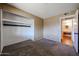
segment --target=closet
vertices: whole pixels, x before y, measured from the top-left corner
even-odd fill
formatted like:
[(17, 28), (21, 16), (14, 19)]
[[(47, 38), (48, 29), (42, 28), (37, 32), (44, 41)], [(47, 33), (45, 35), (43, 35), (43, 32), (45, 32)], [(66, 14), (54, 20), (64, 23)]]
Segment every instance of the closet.
[(42, 19), (39, 17), (33, 15), (29, 13), (15, 7), (8, 4), (7, 4), (3, 3), (5, 4), (0, 4), (0, 52), (2, 52), (4, 46), (6, 46), (17, 43), (28, 40), (33, 40), (31, 41), (42, 39), (43, 37), (43, 19)]
[[(4, 46), (7, 45), (8, 45), (20, 42), (31, 39), (32, 40), (34, 40), (34, 20), (32, 19), (25, 18), (17, 15), (5, 12), (3, 12), (3, 36), (4, 44), (3, 42)], [(8, 34), (8, 35), (7, 36), (7, 34)], [(6, 39), (6, 40), (5, 41), (5, 39)]]
[(71, 47), (74, 47), (77, 53), (78, 53), (78, 10), (76, 10), (75, 14), (71, 15), (67, 15), (63, 17), (61, 17), (61, 43), (65, 45), (67, 45)]
[(2, 15), (1, 13), (2, 16), (0, 17), (2, 17), (0, 21), (1, 21), (0, 24), (1, 22), (0, 27), (1, 31), (0, 29), (1, 35), (0, 34), (1, 37), (1, 41), (0, 39), (1, 42), (1, 46), (3, 47), (0, 47), (2, 51), (2, 49), (5, 45), (6, 46), (17, 43), (28, 40), (34, 40), (34, 19), (32, 18), (28, 18), (18, 15), (8, 12), (4, 10), (2, 10)]

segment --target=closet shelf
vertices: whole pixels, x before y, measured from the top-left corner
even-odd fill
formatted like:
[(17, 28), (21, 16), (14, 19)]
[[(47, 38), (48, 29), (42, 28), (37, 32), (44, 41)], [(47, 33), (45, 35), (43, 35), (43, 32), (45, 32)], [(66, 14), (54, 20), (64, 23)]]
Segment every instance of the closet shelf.
[(3, 25), (6, 26), (12, 26), (25, 27), (31, 27), (31, 25), (29, 24), (24, 23), (26, 22), (17, 21), (13, 20), (3, 19)]
[(3, 19), (3, 23), (5, 21), (6, 22), (17, 23), (22, 24), (26, 24), (26, 22), (18, 21), (6, 19)]

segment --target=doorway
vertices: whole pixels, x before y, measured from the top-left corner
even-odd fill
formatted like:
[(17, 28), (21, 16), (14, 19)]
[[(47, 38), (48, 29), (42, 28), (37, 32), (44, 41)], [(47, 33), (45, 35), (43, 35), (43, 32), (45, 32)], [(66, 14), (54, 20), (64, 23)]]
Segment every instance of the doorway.
[(72, 17), (70, 18), (63, 18), (61, 21), (61, 27), (62, 31), (60, 32), (62, 32), (61, 43), (65, 45), (67, 45), (71, 47), (73, 46), (72, 31), (73, 27), (73, 18)]

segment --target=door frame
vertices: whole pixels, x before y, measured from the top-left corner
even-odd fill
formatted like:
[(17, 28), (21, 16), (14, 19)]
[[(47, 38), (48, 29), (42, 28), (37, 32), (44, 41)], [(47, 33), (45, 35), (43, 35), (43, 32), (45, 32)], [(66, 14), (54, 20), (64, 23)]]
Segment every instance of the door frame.
[[(60, 38), (61, 40), (60, 40), (62, 44), (62, 21), (64, 19), (65, 21), (65, 18), (72, 18), (72, 19), (76, 16), (74, 15), (66, 15), (68, 16), (64, 16), (60, 17), (60, 21), (61, 33), (61, 37)], [(71, 33), (72, 37), (72, 47), (73, 45), (73, 28), (72, 31), (72, 35)], [(72, 21), (72, 28), (73, 26), (73, 19)]]

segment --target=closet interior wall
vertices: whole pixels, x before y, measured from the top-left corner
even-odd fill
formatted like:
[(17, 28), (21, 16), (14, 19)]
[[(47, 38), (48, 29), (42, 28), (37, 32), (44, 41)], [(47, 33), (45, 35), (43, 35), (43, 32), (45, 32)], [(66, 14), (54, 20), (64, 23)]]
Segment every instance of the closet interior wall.
[[(3, 20), (3, 23), (7, 23), (8, 24), (7, 20), (10, 20), (11, 22), (9, 22), (10, 24), (14, 24), (14, 25), (19, 24), (16, 21), (18, 21), (24, 24), (24, 25), (26, 25), (26, 26), (30, 26), (30, 27), (19, 27), (19, 26), (5, 26), (3, 25), (3, 46), (11, 45), (11, 44), (15, 44), (15, 43), (21, 42), (26, 40), (29, 40), (30, 39), (30, 40), (34, 40), (34, 20), (33, 19), (28, 19), (20, 16), (6, 12), (3, 11), (3, 19), (2, 20)], [(4, 22), (4, 19), (6, 22)], [(14, 21), (15, 21), (15, 22)], [(13, 23), (14, 22), (14, 23)], [(24, 22), (24, 23), (23, 22)]]

